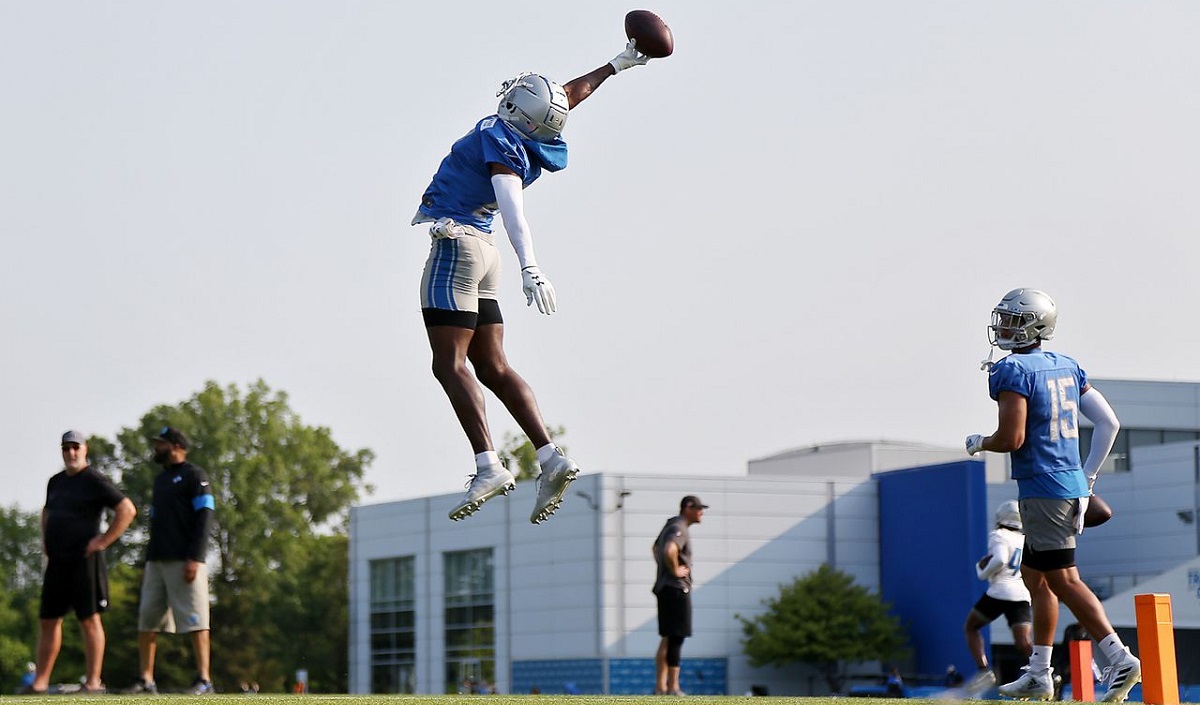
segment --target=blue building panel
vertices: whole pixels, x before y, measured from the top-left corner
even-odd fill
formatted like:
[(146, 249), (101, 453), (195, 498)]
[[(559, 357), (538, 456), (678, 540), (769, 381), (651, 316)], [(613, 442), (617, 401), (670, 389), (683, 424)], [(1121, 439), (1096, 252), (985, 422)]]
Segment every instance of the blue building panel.
[[(726, 658), (685, 658), (681, 659), (680, 688), (686, 693), (694, 695), (726, 695), (728, 688), (727, 675), (728, 663)], [(655, 684), (654, 660), (650, 658), (625, 658), (611, 660), (609, 665), (610, 695), (644, 695), (653, 693)]]
[(967, 672), (974, 664), (965, 643), (962, 626), (970, 609), (987, 587), (977, 579), (971, 565), (986, 552), (990, 519), (987, 506), (984, 462), (974, 460), (877, 473), (879, 509), (881, 594), (908, 630), (916, 674), (931, 675), (942, 674), (950, 663)]
[(623, 658), (610, 660), (610, 694), (617, 695), (644, 695), (653, 693), (655, 686), (655, 667), (653, 659), (645, 658)]
[(513, 661), (512, 694), (527, 694), (537, 692), (544, 694), (599, 694), (603, 692), (602, 663), (600, 659), (567, 659), (563, 660), (541, 660)]
[[(536, 692), (547, 694), (603, 694), (603, 665), (600, 659), (514, 661), (512, 694), (525, 694)], [(684, 658), (681, 663), (680, 686), (685, 693), (700, 695), (727, 695), (727, 658)], [(653, 693), (655, 686), (654, 660), (650, 658), (625, 658), (609, 660), (609, 695), (647, 695)]]

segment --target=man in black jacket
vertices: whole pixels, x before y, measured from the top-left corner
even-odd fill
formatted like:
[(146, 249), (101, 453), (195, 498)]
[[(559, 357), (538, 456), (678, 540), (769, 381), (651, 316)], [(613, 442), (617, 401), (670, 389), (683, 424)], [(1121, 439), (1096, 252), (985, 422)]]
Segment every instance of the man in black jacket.
[(184, 432), (166, 426), (152, 438), (155, 462), (164, 467), (154, 480), (149, 542), (139, 612), (139, 652), (140, 678), (133, 688), (133, 692), (157, 692), (154, 675), (157, 632), (191, 632), (194, 642), (197, 676), (188, 693), (194, 695), (213, 694), (209, 660), (210, 640), (208, 575), (205, 560), (215, 504), (210, 483), (204, 470), (186, 460), (190, 443)]

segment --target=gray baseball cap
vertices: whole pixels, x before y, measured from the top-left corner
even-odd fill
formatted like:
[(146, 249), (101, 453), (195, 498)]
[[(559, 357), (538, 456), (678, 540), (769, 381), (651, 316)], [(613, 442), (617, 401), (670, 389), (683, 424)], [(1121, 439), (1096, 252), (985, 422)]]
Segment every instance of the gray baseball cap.
[(86, 439), (82, 433), (74, 430), (69, 430), (62, 435), (61, 445), (71, 444), (86, 445)]

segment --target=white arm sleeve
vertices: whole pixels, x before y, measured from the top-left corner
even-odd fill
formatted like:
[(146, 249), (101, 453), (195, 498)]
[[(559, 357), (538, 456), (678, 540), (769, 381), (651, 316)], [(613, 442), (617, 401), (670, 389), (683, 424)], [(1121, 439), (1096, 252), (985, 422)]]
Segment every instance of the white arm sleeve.
[(491, 180), (504, 226), (522, 269), (537, 265), (530, 229), (523, 211), (523, 200), (522, 181), (514, 174), (493, 174)]
[(1090, 484), (1094, 482), (1101, 466), (1113, 447), (1120, 425), (1114, 411), (1102, 394), (1094, 388), (1090, 388), (1080, 397), (1079, 408), (1083, 415), (1095, 425), (1088, 457), (1083, 464), (1083, 470)]

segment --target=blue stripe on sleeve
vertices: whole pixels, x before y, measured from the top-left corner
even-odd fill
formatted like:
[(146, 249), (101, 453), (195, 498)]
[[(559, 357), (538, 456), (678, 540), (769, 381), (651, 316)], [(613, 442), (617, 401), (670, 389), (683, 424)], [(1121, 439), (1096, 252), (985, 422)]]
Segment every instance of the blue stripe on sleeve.
[(198, 511), (206, 509), (215, 511), (215, 501), (213, 495), (209, 494), (205, 494), (193, 498), (192, 502), (194, 511)]

